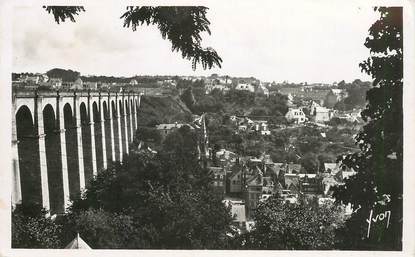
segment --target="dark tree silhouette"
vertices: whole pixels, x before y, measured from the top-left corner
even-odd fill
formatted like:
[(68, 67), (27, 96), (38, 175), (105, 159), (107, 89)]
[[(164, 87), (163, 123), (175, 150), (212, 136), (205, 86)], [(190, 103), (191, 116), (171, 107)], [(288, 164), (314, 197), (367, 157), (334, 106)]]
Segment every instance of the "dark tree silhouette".
[(79, 15), (80, 12), (84, 12), (85, 11), (84, 7), (80, 6), (43, 6), (43, 7), (48, 13), (52, 13), (56, 22), (59, 24), (61, 22), (65, 22), (66, 19), (70, 19), (73, 22), (75, 22), (75, 15)]
[(196, 103), (195, 96), (194, 98), (192, 87), (188, 87), (182, 94), (180, 97), (181, 99), (186, 105), (190, 110), (193, 110), (194, 104)]
[[(366, 96), (368, 103), (362, 113), (362, 117), (367, 123), (356, 138), (360, 148), (359, 152), (342, 157), (341, 162), (357, 171), (357, 174), (347, 181), (345, 185), (336, 190), (335, 195), (338, 201), (348, 202), (358, 209), (346, 223), (346, 227), (339, 233), (343, 238), (341, 247), (349, 249), (370, 249), (397, 250), (401, 249), (402, 229), (402, 200), (403, 168), (403, 124), (402, 91), (403, 86), (402, 11), (401, 7), (375, 8), (380, 14), (380, 18), (371, 26), (365, 44), (370, 50), (371, 56), (360, 64), (361, 69), (370, 75), (374, 79), (372, 88), (368, 91)], [(377, 214), (387, 210), (392, 211), (388, 228), (383, 224), (371, 227), (371, 235), (367, 237), (368, 225), (366, 221), (369, 217), (371, 209)]]
[[(215, 50), (209, 47), (205, 48), (201, 46), (202, 37), (201, 34), (205, 32), (211, 34), (209, 27), (210, 23), (206, 16), (208, 7), (196, 6), (188, 7), (184, 6), (176, 7), (145, 7), (129, 6), (124, 14), (119, 18), (124, 19), (124, 27), (131, 27), (134, 32), (138, 26), (145, 25), (156, 25), (160, 31), (163, 39), (168, 39), (172, 44), (172, 51), (181, 52), (183, 58), (192, 61), (192, 69), (196, 70), (197, 64), (201, 64), (203, 69), (211, 68), (215, 66), (221, 67), (222, 60)], [(44, 6), (47, 12), (53, 14), (56, 22), (59, 23), (69, 19), (75, 23), (75, 15), (86, 10), (81, 6)]]
[(58, 68), (54, 68), (46, 72), (47, 76), (51, 78), (62, 78), (62, 81), (66, 81), (73, 82), (80, 77), (80, 72), (69, 70), (71, 69), (67, 70)]

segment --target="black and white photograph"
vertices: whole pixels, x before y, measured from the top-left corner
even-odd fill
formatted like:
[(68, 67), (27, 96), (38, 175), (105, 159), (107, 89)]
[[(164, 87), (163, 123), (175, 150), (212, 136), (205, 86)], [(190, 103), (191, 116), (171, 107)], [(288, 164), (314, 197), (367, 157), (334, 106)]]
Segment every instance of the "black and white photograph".
[(27, 249), (86, 249), (83, 254), (96, 250), (293, 250), (384, 251), (403, 254), (407, 242), (415, 238), (403, 235), (415, 229), (405, 208), (414, 196), (406, 193), (408, 183), (404, 184), (410, 166), (404, 164), (410, 156), (404, 147), (411, 138), (404, 115), (411, 113), (407, 88), (406, 58), (413, 55), (413, 48), (407, 53), (406, 32), (414, 33), (410, 15), (413, 2), (397, 1), (394, 5), (367, 1), (302, 1), (213, 1), (159, 4), (146, 2), (137, 5), (78, 2), (57, 5), (37, 2), (15, 3), (8, 6), (10, 68), (6, 74), (10, 83), (3, 83), (3, 90), (8, 90), (5, 123), (10, 124), (11, 155), (4, 161), (12, 164), (2, 171), (8, 173), (6, 201), (8, 222), (4, 223), (10, 250)]

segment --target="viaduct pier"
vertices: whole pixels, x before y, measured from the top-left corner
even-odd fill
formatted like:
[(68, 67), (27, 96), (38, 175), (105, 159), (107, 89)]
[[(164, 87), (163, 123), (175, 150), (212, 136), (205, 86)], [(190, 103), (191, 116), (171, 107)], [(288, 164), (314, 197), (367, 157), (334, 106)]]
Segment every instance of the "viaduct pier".
[(12, 192), (12, 204), (27, 203), (39, 204), (52, 213), (63, 213), (73, 197), (78, 197), (90, 179), (114, 161), (122, 162), (124, 154), (128, 154), (129, 148), (129, 143), (133, 141), (134, 134), (138, 126), (138, 109), (140, 105), (141, 93), (125, 93), (90, 91), (40, 91), (13, 89), (12, 96), (12, 151), (13, 155)]

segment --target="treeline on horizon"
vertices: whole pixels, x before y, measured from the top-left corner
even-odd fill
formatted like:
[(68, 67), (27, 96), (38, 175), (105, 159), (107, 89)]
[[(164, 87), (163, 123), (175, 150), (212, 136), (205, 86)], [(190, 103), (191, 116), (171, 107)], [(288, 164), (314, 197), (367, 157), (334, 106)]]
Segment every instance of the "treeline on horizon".
[[(62, 81), (67, 82), (72, 82), (79, 78), (80, 78), (85, 82), (91, 82), (114, 83), (128, 83), (134, 79), (139, 83), (155, 83), (161, 79), (167, 79), (180, 80), (180, 75), (138, 75), (126, 77), (122, 76), (118, 77), (114, 76), (96, 75), (87, 76), (83, 75), (78, 71), (71, 70), (71, 69), (54, 68), (46, 72), (46, 76), (54, 78), (62, 78)], [(370, 81), (361, 81), (360, 79), (356, 79), (348, 84), (345, 80), (339, 81), (336, 88), (343, 89), (348, 89), (352, 85), (357, 85), (366, 86), (370, 87), (371, 83)], [(315, 84), (299, 83), (289, 83), (287, 82), (279, 83), (271, 82), (271, 88), (275, 86), (278, 87), (294, 87), (311, 86)], [(24, 72), (18, 73), (12, 72), (12, 80), (16, 80), (22, 75), (26, 75), (33, 76), (37, 73), (28, 72)], [(257, 78), (251, 77), (228, 77), (242, 81), (247, 80), (253, 80)], [(324, 88), (324, 86), (320, 86), (319, 88)]]

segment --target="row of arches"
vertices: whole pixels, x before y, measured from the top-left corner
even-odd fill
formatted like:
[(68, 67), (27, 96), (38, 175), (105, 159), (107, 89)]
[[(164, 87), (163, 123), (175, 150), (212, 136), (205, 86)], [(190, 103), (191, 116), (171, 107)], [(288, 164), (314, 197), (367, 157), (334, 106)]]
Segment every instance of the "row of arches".
[(90, 180), (100, 171), (106, 168), (113, 161), (122, 161), (123, 155), (129, 151), (129, 144), (133, 139), (137, 127), (139, 99), (133, 97), (126, 99), (111, 99), (80, 102), (76, 99), (72, 102), (65, 102), (58, 99), (55, 108), (49, 103), (42, 104), (41, 100), (35, 98), (33, 112), (27, 104), (20, 105), (16, 111), (14, 125), (16, 140), (16, 154), (18, 159), (15, 168), (15, 179), (20, 180), (15, 183), (19, 189), (15, 190), (18, 195), (16, 200), (26, 203), (41, 204), (52, 213), (60, 213), (64, 212), (69, 200), (80, 196), (81, 191)]

